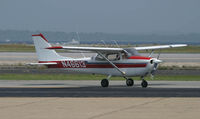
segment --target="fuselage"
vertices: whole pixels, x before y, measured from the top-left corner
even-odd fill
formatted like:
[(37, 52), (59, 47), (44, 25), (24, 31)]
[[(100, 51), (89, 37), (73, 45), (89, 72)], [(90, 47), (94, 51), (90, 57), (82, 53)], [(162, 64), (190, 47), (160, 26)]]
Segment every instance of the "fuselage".
[(88, 73), (93, 74), (100, 74), (116, 76), (144, 76), (150, 72), (154, 69), (154, 58), (140, 56), (140, 55), (135, 48), (108, 48), (88, 47), (70, 47), (74, 52), (74, 48), (80, 50), (80, 48), (83, 49), (91, 51), (96, 53), (96, 56), (85, 58), (76, 59), (69, 57), (71, 56), (64, 57), (58, 54), (54, 49), (54, 48), (59, 49), (64, 47), (52, 47), (48, 42), (46, 38), (41, 34), (35, 34), (37, 35), (33, 35), (33, 39), (36, 51), (38, 58), (40, 64), (44, 64), (45, 65), (49, 68), (55, 68), (63, 70), (66, 70), (66, 72)]
[[(40, 63), (55, 62), (58, 64), (56, 65), (48, 65), (48, 68), (56, 68), (64, 70), (66, 70), (66, 72), (88, 73), (91, 74), (100, 74), (118, 76), (119, 76), (123, 75), (108, 62), (104, 60), (105, 61), (99, 61), (94, 58), (82, 58), (80, 59), (69, 59), (58, 61), (40, 61)], [(150, 72), (153, 68), (153, 63), (151, 62), (152, 58), (139, 56), (132, 56), (126, 59), (122, 59), (114, 61), (112, 61), (121, 71), (125, 72), (125, 75), (128, 76), (144, 76)]]

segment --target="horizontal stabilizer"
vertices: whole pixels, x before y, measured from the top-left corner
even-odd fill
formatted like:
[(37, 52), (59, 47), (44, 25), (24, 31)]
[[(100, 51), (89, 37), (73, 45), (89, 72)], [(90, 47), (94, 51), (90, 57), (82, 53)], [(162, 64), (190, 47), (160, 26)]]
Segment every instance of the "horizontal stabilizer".
[(30, 63), (27, 65), (56, 65), (58, 63), (54, 62), (49, 62), (51, 63)]

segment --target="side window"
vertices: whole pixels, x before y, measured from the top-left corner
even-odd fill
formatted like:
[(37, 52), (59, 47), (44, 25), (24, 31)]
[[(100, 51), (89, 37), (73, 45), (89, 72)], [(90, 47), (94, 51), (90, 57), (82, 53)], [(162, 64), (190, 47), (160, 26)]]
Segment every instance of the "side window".
[[(120, 54), (116, 53), (114, 54), (105, 54), (103, 55), (111, 61), (121, 60), (120, 59)], [(99, 55), (98, 54), (95, 58), (95, 60), (97, 60), (104, 61), (105, 59)]]
[(122, 59), (127, 59), (128, 57), (126, 53), (122, 53)]
[(107, 54), (106, 56), (109, 60), (113, 61), (118, 60), (120, 60), (120, 54), (116, 53), (118, 54)]

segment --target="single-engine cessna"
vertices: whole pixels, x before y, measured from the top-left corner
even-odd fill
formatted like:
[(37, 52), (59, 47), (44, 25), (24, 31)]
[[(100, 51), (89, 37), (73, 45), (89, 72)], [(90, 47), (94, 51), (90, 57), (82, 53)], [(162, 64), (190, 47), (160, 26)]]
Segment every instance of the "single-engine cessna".
[[(166, 45), (155, 46), (124, 48), (116, 48), (94, 47), (80, 47), (58, 46), (52, 46), (42, 34), (38, 34), (32, 35), (32, 39), (33, 39), (36, 51), (37, 56), (39, 61), (38, 63), (30, 63), (30, 65), (45, 65), (49, 68), (60, 68), (67, 71), (72, 72), (83, 73), (96, 74), (100, 74), (107, 75), (108, 77), (104, 79), (101, 80), (101, 86), (104, 87), (108, 87), (109, 85), (109, 79), (113, 76), (121, 76), (126, 79), (126, 85), (129, 86), (133, 86), (134, 84), (134, 80), (129, 77), (137, 76), (140, 76), (142, 80), (141, 86), (145, 88), (148, 86), (148, 82), (144, 79), (145, 76), (149, 74), (153, 74), (156, 70), (158, 66), (158, 64), (162, 62), (162, 61), (157, 58), (154, 58), (150, 56), (152, 55), (154, 50), (159, 49), (179, 47), (183, 47), (188, 45), (184, 44)], [(85, 58), (80, 58), (76, 59), (69, 57), (63, 57), (58, 54), (54, 51), (58, 49), (62, 49), (70, 51), (87, 51), (96, 53), (96, 56)], [(141, 56), (137, 51), (139, 51), (140, 50), (152, 50), (152, 54), (148, 57)]]

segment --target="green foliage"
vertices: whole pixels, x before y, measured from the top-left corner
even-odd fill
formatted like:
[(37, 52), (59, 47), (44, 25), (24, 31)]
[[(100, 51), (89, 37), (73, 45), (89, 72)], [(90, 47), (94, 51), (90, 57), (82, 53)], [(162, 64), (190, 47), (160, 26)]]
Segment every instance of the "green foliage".
[(0, 52), (35, 52), (34, 46), (33, 45), (21, 44), (0, 44)]
[[(82, 74), (1, 74), (0, 76), (0, 80), (100, 80), (106, 77), (107, 76), (102, 75), (98, 75)], [(200, 81), (200, 75), (191, 76), (173, 75), (175, 76), (156, 75), (154, 78), (154, 80), (161, 80), (178, 81)], [(124, 80), (124, 78), (120, 77), (112, 77), (111, 80)], [(133, 77), (134, 80), (140, 80), (140, 78), (138, 77)], [(153, 80), (149, 77), (144, 78), (147, 80)]]

